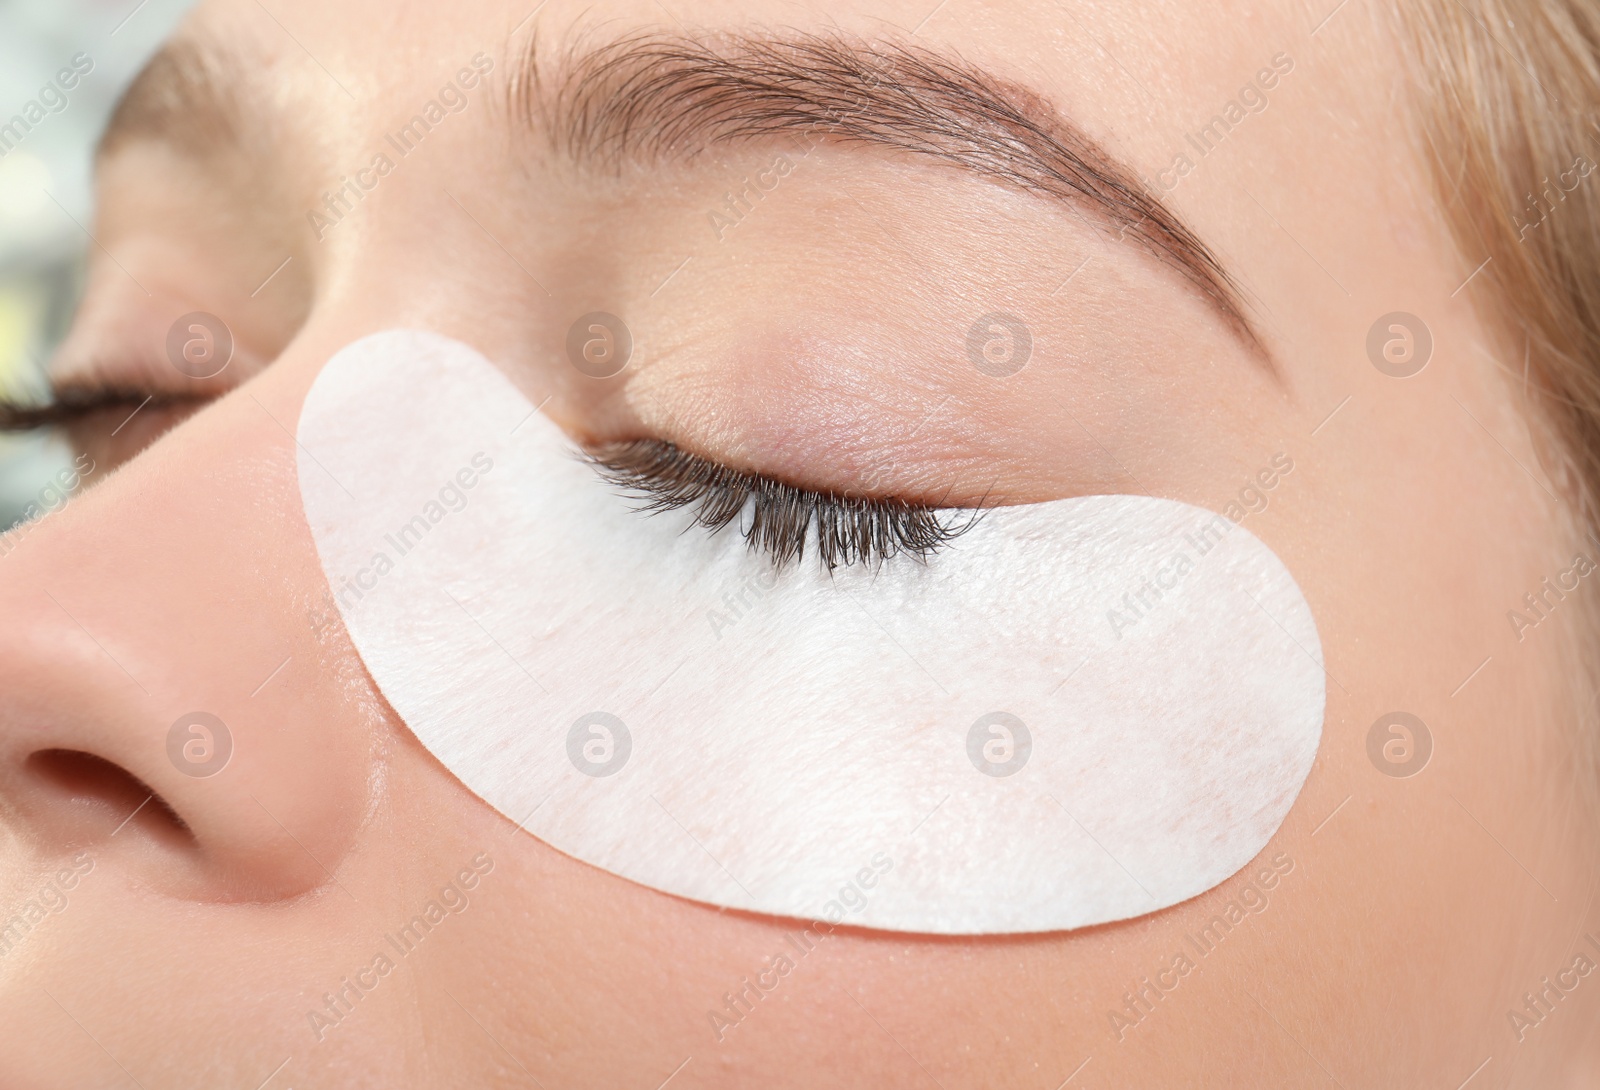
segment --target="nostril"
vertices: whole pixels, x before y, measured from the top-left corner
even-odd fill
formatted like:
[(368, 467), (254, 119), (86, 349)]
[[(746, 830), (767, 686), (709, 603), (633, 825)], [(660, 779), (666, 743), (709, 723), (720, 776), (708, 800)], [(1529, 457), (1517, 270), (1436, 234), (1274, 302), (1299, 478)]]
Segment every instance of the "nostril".
[(131, 826), (172, 847), (192, 847), (195, 843), (194, 833), (175, 809), (146, 783), (122, 767), (92, 753), (67, 749), (46, 749), (31, 754), (25, 764), (47, 796), (44, 801), (57, 813), (52, 825), (73, 841), (99, 838)]

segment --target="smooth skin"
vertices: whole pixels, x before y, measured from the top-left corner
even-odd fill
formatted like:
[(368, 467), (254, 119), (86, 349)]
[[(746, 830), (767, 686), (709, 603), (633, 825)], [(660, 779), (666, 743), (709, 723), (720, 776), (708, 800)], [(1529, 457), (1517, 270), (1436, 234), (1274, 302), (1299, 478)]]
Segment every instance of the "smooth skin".
[[(110, 438), (123, 413), (76, 429), (98, 464), (87, 491), (24, 535), (0, 563), (0, 902), (18, 911), (69, 870), (73, 888), (0, 959), (0, 1084), (8, 1087), (1018, 1087), (1576, 1086), (1599, 1075), (1600, 976), (1576, 973), (1531, 1029), (1507, 1017), (1600, 938), (1591, 699), (1576, 667), (1597, 592), (1587, 577), (1537, 625), (1517, 633), (1506, 613), (1596, 545), (1584, 539), (1521, 380), (1520, 352), (1483, 319), (1491, 304), (1443, 229), (1408, 122), (1400, 51), (1376, 6), (1299, 4), (697, 3), (450, 4), (213, 0), (179, 32), (231, 52), (236, 149), (197, 113), (175, 140), (121, 139), (103, 155), (89, 289), (53, 376), (220, 397), (187, 414), (150, 407)], [(974, 503), (1141, 491), (1221, 510), (1248, 489), (1246, 525), (1287, 563), (1318, 619), (1329, 682), (1322, 752), (1287, 820), (1256, 864), (1211, 892), (1152, 916), (1071, 933), (972, 940), (840, 929), (718, 1039), (708, 1015), (770, 963), (798, 922), (718, 910), (650, 891), (558, 854), (476, 800), (421, 747), (376, 691), (334, 613), (300, 506), (293, 430), (305, 392), (330, 354), (364, 334), (399, 326), (435, 329), (485, 352), (579, 441), (654, 436), (807, 485)], [(518, 125), (505, 86), (535, 34), (548, 61), (639, 31), (677, 35), (726, 30), (835, 32), (948, 52), (1033, 92), (1140, 174), (1232, 270), (1266, 352), (1255, 350), (1175, 270), (1061, 202), (894, 151), (823, 142), (719, 240), (710, 212), (785, 145), (732, 143), (682, 163), (604, 171), (566, 162)], [(319, 241), (307, 216), (477, 53), (493, 61), (487, 80)], [(1126, 999), (1280, 855), (1292, 863), (1254, 911), (1130, 1026)], [(639, 348), (626, 373), (600, 381), (577, 372), (563, 349), (572, 318), (595, 309), (625, 314)], [(166, 362), (167, 328), (191, 310), (224, 317), (239, 349), (221, 376), (193, 383)], [(975, 316), (995, 310), (1026, 316), (1035, 344), (1028, 367), (1002, 380), (974, 369), (964, 344)], [(1435, 339), (1430, 363), (1405, 380), (1381, 373), (1365, 351), (1369, 328), (1395, 310), (1421, 316)], [(168, 757), (169, 726), (200, 709), (227, 723), (235, 752), (221, 773), (197, 779)], [(1422, 718), (1435, 748), (1421, 773), (1397, 779), (1368, 758), (1368, 728), (1394, 710)], [(1187, 140), (1281, 52), (1293, 61), (1259, 109), (1202, 156)], [(369, 971), (394, 933), (472, 869), (465, 901), (382, 976)], [(359, 972), (374, 984), (331, 1029), (310, 1016)], [(1259, 485), (1279, 454), (1294, 467)]]

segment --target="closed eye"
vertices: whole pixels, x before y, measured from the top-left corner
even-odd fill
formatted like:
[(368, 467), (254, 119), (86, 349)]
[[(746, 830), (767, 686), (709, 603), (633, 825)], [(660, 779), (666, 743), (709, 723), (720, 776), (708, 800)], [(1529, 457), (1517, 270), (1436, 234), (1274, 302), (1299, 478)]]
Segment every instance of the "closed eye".
[(93, 416), (119, 409), (129, 413), (141, 409), (163, 410), (194, 405), (205, 399), (182, 397), (157, 393), (137, 387), (96, 386), (64, 388), (54, 391), (48, 401), (36, 402), (7, 399), (0, 400), (0, 432), (21, 432), (80, 423)]
[(24, 400), (18, 397), (0, 397), (0, 434), (52, 429), (58, 431), (78, 452), (87, 456), (102, 474), (130, 460), (212, 398), (131, 384), (95, 382), (58, 387), (50, 392), (49, 400)]
[(644, 500), (640, 512), (657, 513), (687, 508), (694, 513), (694, 523), (714, 533), (739, 520), (741, 533), (751, 550), (766, 551), (779, 569), (802, 558), (810, 541), (827, 571), (854, 564), (875, 566), (900, 555), (923, 561), (976, 524), (983, 511), (976, 508), (945, 508), (908, 502), (894, 497), (870, 498), (803, 488), (754, 473), (729, 468), (657, 439), (606, 444), (587, 452), (585, 456), (605, 478), (627, 494)]

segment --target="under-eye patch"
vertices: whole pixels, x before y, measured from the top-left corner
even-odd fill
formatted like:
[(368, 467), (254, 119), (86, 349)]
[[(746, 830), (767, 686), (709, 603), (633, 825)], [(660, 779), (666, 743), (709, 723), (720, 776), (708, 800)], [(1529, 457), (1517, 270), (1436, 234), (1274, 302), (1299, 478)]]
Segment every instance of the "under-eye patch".
[(329, 359), (305, 400), (298, 430), (301, 497), (334, 601), (373, 679), (410, 730), (468, 789), (538, 838), (582, 861), (658, 890), (719, 906), (903, 931), (980, 934), (1073, 928), (1140, 915), (1209, 890), (1249, 863), (1279, 827), (1313, 764), (1325, 712), (1322, 652), (1310, 609), (1283, 563), (1254, 535), (1215, 514), (1169, 499), (1108, 494), (990, 510), (933, 554), (870, 565), (774, 564), (735, 532), (684, 532), (690, 512), (644, 515), (479, 353), (429, 332), (387, 331), (354, 342)]

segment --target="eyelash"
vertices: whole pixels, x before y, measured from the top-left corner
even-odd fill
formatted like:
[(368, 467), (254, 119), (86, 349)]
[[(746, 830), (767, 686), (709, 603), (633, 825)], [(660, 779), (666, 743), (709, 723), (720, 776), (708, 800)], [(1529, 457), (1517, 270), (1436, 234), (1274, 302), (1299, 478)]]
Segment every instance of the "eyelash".
[(106, 388), (59, 392), (47, 403), (32, 403), (0, 398), (0, 433), (12, 433), (59, 427), (79, 422), (98, 413), (121, 408), (131, 411), (141, 408), (158, 411), (193, 403), (194, 399), (156, 396), (134, 388)]
[(922, 562), (975, 525), (983, 512), (975, 508), (961, 512), (905, 502), (895, 498), (873, 499), (807, 490), (752, 473), (731, 469), (690, 453), (662, 440), (638, 440), (606, 445), (583, 455), (608, 481), (624, 492), (645, 501), (637, 510), (650, 514), (692, 508), (695, 523), (714, 534), (735, 521), (748, 506), (752, 516), (740, 531), (750, 549), (766, 551), (779, 569), (801, 559), (814, 527), (816, 552), (827, 571), (852, 564), (875, 565), (904, 554)]

